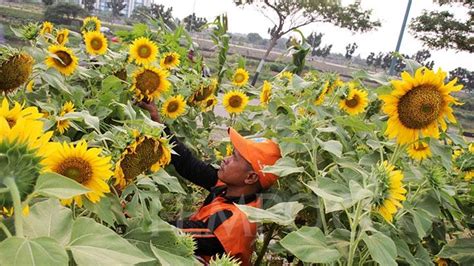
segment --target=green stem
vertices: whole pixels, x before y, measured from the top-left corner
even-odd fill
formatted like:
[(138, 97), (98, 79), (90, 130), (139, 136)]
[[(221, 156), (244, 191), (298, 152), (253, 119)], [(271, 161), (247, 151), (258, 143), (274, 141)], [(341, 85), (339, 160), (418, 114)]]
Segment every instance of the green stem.
[(328, 233), (328, 229), (326, 221), (324, 205), (323, 199), (320, 197), (318, 197), (319, 207), (320, 218), (323, 226), (323, 231), (326, 236)]
[(362, 205), (360, 201), (357, 204), (355, 215), (353, 222), (351, 226), (350, 246), (349, 251), (348, 266), (352, 266), (355, 254), (356, 249), (359, 242), (359, 237), (356, 238), (357, 229), (359, 222), (360, 214), (362, 209)]
[(3, 231), (7, 237), (12, 237), (12, 235), (8, 228), (1, 222), (0, 223), (0, 227)]
[(11, 191), (7, 188), (1, 188), (0, 190), (0, 194), (3, 193), (5, 193)]
[(277, 227), (277, 224), (273, 223), (275, 224), (272, 224), (269, 230), (266, 234), (264, 238), (263, 245), (258, 255), (258, 256), (254, 265), (259, 266), (261, 263), (268, 247), (270, 241), (271, 241), (274, 232)]
[(10, 177), (6, 177), (4, 181), (4, 183), (10, 191), (12, 197), (14, 210), (14, 220), (16, 236), (20, 237), (24, 236), (23, 232), (22, 215), (21, 201), (20, 194), (14, 179)]

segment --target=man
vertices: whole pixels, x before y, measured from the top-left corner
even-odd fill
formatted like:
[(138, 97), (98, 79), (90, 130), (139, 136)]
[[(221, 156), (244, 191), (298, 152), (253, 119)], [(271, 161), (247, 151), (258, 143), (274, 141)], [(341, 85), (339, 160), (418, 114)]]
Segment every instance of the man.
[[(170, 142), (175, 145), (174, 150), (179, 155), (172, 155), (171, 162), (179, 174), (195, 184), (207, 189), (210, 193), (199, 210), (187, 219), (174, 222), (173, 224), (185, 232), (192, 234), (197, 243), (197, 249), (195, 254), (207, 261), (214, 255), (226, 253), (239, 259), (243, 265), (250, 265), (251, 256), (253, 251), (256, 234), (256, 224), (249, 222), (245, 214), (238, 209), (234, 204), (244, 204), (254, 207), (260, 207), (261, 202), (257, 195), (263, 190), (269, 188), (277, 179), (276, 175), (261, 172), (265, 165), (272, 165), (281, 157), (278, 145), (273, 141), (261, 138), (252, 140), (245, 139), (231, 127), (228, 131), (230, 139), (234, 147), (234, 151), (232, 155), (224, 159), (219, 170), (194, 157), (189, 149), (173, 136)], [(149, 111), (152, 120), (161, 123), (156, 104), (141, 102), (139, 106)], [(169, 135), (173, 135), (167, 127), (164, 131)]]

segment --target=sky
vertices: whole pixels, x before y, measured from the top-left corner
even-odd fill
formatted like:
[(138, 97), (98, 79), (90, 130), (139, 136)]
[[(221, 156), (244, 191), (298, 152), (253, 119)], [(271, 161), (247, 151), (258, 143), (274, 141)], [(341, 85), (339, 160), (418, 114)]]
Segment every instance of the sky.
[[(362, 9), (372, 9), (373, 18), (379, 20), (383, 26), (366, 33), (356, 33), (325, 23), (313, 23), (300, 29), (307, 35), (314, 31), (324, 33), (321, 45), (333, 44), (332, 52), (345, 53), (346, 44), (356, 42), (359, 46), (354, 55), (359, 55), (365, 59), (370, 52), (387, 52), (395, 50), (403, 19), (409, 0), (361, 0)], [(265, 38), (269, 38), (268, 30), (273, 24), (270, 19), (276, 20), (276, 16), (268, 16), (251, 4), (243, 7), (237, 7), (232, 0), (154, 0), (154, 2), (173, 8), (173, 16), (181, 19), (194, 12), (199, 17), (204, 17), (211, 22), (218, 14), (227, 13), (230, 33), (248, 33), (253, 32), (258, 33)], [(430, 59), (435, 61), (435, 68), (441, 67), (444, 71), (449, 71), (457, 67), (464, 67), (474, 72), (474, 55), (467, 52), (460, 52), (450, 49), (437, 50), (429, 49), (432, 55)], [(466, 16), (466, 9), (458, 6), (450, 7), (440, 7), (431, 0), (413, 0), (409, 14), (408, 21), (421, 14), (423, 10), (441, 10), (449, 8), (455, 12), (456, 17), (462, 18)], [(422, 42), (414, 38), (406, 28), (400, 50), (401, 53), (411, 55), (424, 48)], [(341, 0), (343, 6), (354, 2), (354, 0)], [(267, 10), (266, 14), (273, 14)]]

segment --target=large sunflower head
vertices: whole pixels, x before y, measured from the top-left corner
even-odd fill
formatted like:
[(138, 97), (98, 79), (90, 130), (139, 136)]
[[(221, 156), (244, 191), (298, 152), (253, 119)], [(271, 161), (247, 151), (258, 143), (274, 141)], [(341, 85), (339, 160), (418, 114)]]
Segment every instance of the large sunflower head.
[(81, 32), (100, 31), (101, 25), (101, 21), (96, 17), (86, 17), (83, 21), (83, 25), (81, 28)]
[(5, 53), (4, 55), (0, 55), (0, 94), (2, 93), (6, 94), (14, 91), (23, 84), (28, 81), (33, 69), (34, 60), (30, 55), (17, 51), (7, 51), (0, 48), (0, 52)]
[(239, 87), (245, 86), (247, 83), (249, 78), (249, 74), (248, 73), (245, 69), (241, 68), (238, 68), (235, 72), (232, 80), (233, 84)]
[(380, 97), (384, 103), (382, 109), (389, 117), (386, 133), (390, 138), (396, 138), (398, 143), (402, 144), (416, 141), (421, 136), (430, 136), (434, 138), (439, 138), (439, 124), (444, 132), (447, 128), (445, 118), (452, 123), (456, 123), (451, 104), (458, 104), (457, 100), (449, 94), (452, 92), (461, 90), (463, 85), (456, 85), (457, 78), (445, 84), (446, 73), (440, 70), (436, 72), (426, 68), (421, 68), (416, 71), (414, 77), (406, 72), (401, 73), (402, 80), (395, 80), (391, 81), (394, 90), (388, 95), (384, 95)]
[(186, 103), (183, 96), (182, 95), (179, 95), (168, 98), (162, 106), (161, 113), (165, 116), (174, 119), (182, 115), (185, 111), (186, 107)]
[(314, 99), (314, 104), (318, 106), (322, 104), (323, 103), (326, 96), (328, 92), (329, 84), (329, 82), (325, 82), (323, 86), (319, 89), (315, 100)]
[(106, 53), (108, 45), (107, 40), (103, 33), (102, 33), (98, 31), (90, 31), (84, 33), (84, 39), (86, 47), (86, 50), (89, 54), (94, 55), (102, 55)]
[(432, 154), (430, 148), (426, 142), (422, 141), (419, 141), (407, 147), (407, 152), (410, 157), (418, 161), (420, 161), (427, 158), (432, 156)]
[(156, 44), (152, 41), (145, 37), (141, 37), (134, 40), (129, 49), (130, 62), (134, 60), (136, 64), (141, 65), (149, 65), (155, 61), (158, 54), (158, 48)]
[(52, 67), (54, 68), (64, 75), (67, 76), (71, 75), (76, 69), (78, 64), (78, 59), (75, 55), (72, 50), (66, 47), (57, 45), (53, 45), (48, 48), (50, 55), (46, 59), (45, 63), (46, 63), (48, 67)]
[(270, 100), (272, 88), (271, 83), (265, 80), (263, 85), (262, 90), (260, 94), (260, 104), (263, 106), (269, 105), (268, 104)]
[(194, 92), (188, 100), (191, 106), (192, 105), (196, 104), (201, 103), (206, 100), (210, 97), (213, 96), (216, 90), (217, 86), (217, 80), (215, 79), (211, 79), (200, 85), (198, 89)]
[(364, 111), (368, 104), (368, 93), (365, 91), (358, 89), (356, 89), (354, 84), (351, 83), (349, 86), (349, 89), (347, 97), (346, 97), (340, 101), (339, 105), (340, 109), (344, 110), (345, 111), (351, 115), (355, 115), (364, 112)]
[[(56, 143), (53, 148), (54, 152), (49, 155), (44, 161), (45, 162), (46, 172), (56, 172), (75, 181), (92, 190), (84, 195), (89, 200), (94, 203), (98, 202), (104, 194), (110, 192), (107, 182), (113, 174), (111, 168), (110, 157), (106, 157), (100, 156), (102, 149), (98, 148), (88, 148), (86, 141), (81, 141), (75, 145), (66, 143)], [(74, 200), (78, 206), (82, 206), (83, 199), (80, 195), (70, 199), (63, 199), (63, 203), (69, 205)]]
[(58, 45), (64, 46), (68, 42), (69, 30), (67, 29), (61, 29), (56, 32), (56, 41)]
[(235, 114), (237, 114), (242, 112), (248, 104), (249, 98), (245, 93), (240, 90), (232, 90), (224, 95), (223, 98), (223, 104), (228, 113)]
[(0, 107), (0, 117), (3, 117), (12, 129), (16, 124), (19, 119), (24, 119), (28, 121), (33, 121), (41, 118), (44, 116), (37, 111), (39, 110), (35, 107), (29, 107), (25, 108), (17, 102), (14, 103), (14, 107), (10, 110), (8, 100), (4, 98)]
[(180, 61), (180, 56), (178, 53), (174, 52), (169, 52), (164, 54), (162, 59), (160, 61), (160, 65), (162, 68), (169, 69), (173, 68), (179, 65)]
[(133, 73), (133, 82), (132, 89), (135, 93), (138, 100), (141, 100), (145, 98), (150, 101), (158, 97), (162, 93), (167, 91), (170, 87), (170, 83), (167, 78), (170, 74), (165, 70), (160, 69), (150, 66), (145, 66), (138, 70)]
[[(64, 134), (64, 133), (70, 126), (70, 121), (66, 119), (62, 118), (57, 121), (57, 130), (61, 133), (59, 134)], [(74, 104), (72, 102), (68, 101), (62, 106), (60, 114), (61, 117), (68, 113), (74, 112), (75, 110)]]
[(43, 21), (42, 27), (40, 31), (40, 33), (42, 36), (46, 36), (48, 34), (52, 34), (54, 29), (54, 27), (52, 23), (47, 21), (45, 21), (44, 23)]
[(121, 157), (116, 164), (115, 169), (115, 174), (116, 180), (115, 184), (122, 188), (134, 181), (136, 177), (150, 170), (154, 172), (158, 171), (160, 168), (165, 166), (170, 163), (171, 157), (171, 149), (169, 146), (167, 139), (148, 136), (140, 136), (136, 138), (135, 142), (126, 148)]
[(397, 213), (397, 209), (402, 207), (401, 202), (405, 200), (406, 189), (404, 189), (402, 181), (404, 177), (402, 172), (399, 170), (395, 170), (395, 167), (386, 161), (385, 161), (379, 165), (377, 169), (377, 188), (376, 195), (374, 199), (374, 207), (375, 211), (381, 215), (387, 222), (392, 222), (393, 218), (393, 214)]

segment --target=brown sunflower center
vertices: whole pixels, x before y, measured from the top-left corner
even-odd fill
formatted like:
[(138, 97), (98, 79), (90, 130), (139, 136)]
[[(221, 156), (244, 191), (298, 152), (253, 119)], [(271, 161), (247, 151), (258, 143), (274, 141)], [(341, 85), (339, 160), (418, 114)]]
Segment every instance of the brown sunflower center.
[(62, 44), (65, 38), (64, 39), (64, 34), (59, 34), (57, 37), (57, 42), (60, 44)]
[(174, 56), (170, 55), (169, 55), (165, 57), (164, 63), (168, 65), (169, 64), (173, 63), (174, 61)]
[(150, 56), (152, 52), (149, 46), (147, 45), (142, 45), (138, 47), (138, 53), (139, 57), (144, 58), (146, 58), (150, 57)]
[(88, 181), (92, 178), (93, 173), (92, 168), (89, 162), (81, 158), (75, 157), (71, 157), (65, 159), (57, 168), (56, 172), (62, 175), (70, 178), (82, 184), (86, 183)]
[(426, 145), (420, 144), (416, 144), (418, 145), (414, 145), (414, 150), (417, 151), (424, 151), (428, 149), (428, 146)]
[(244, 81), (245, 78), (243, 74), (239, 73), (237, 73), (234, 78), (234, 80), (236, 83), (240, 83)]
[(214, 99), (208, 99), (206, 102), (206, 108), (214, 105)]
[(54, 58), (55, 63), (62, 66), (62, 67), (66, 67), (70, 65), (72, 62), (73, 61), (71, 55), (68, 53), (64, 51), (58, 51), (54, 54), (60, 59)]
[(422, 129), (434, 122), (438, 118), (443, 102), (443, 98), (439, 91), (434, 88), (425, 86), (423, 87), (418, 87), (411, 90), (400, 98), (398, 105), (399, 118), (402, 124), (407, 127), (413, 129)]
[(153, 91), (157, 89), (159, 87), (160, 83), (160, 76), (156, 73), (152, 71), (148, 70), (145, 70), (145, 71), (137, 76), (136, 86), (142, 93), (146, 93), (148, 91)]
[(95, 50), (100, 50), (103, 46), (103, 42), (101, 38), (97, 37), (96, 37), (91, 40), (91, 47)]
[(354, 107), (358, 106), (360, 99), (359, 94), (358, 96), (357, 94), (352, 97), (354, 98), (345, 101), (347, 107), (348, 106), (350, 108), (356, 108)]
[(149, 138), (145, 138), (136, 148), (134, 153), (130, 153), (126, 155), (121, 162), (120, 165), (126, 179), (129, 180), (133, 180), (137, 176), (141, 174), (150, 168), (154, 164), (159, 161), (163, 153), (161, 146), (159, 142), (153, 139)]
[(180, 105), (178, 101), (171, 101), (167, 106), (167, 111), (168, 113), (172, 113), (176, 112), (179, 108)]
[(9, 124), (10, 128), (13, 128), (15, 126), (16, 122), (16, 120), (12, 118), (6, 118), (7, 123)]
[(229, 105), (234, 108), (238, 108), (242, 105), (242, 101), (243, 101), (241, 97), (238, 95), (234, 95), (229, 98)]

